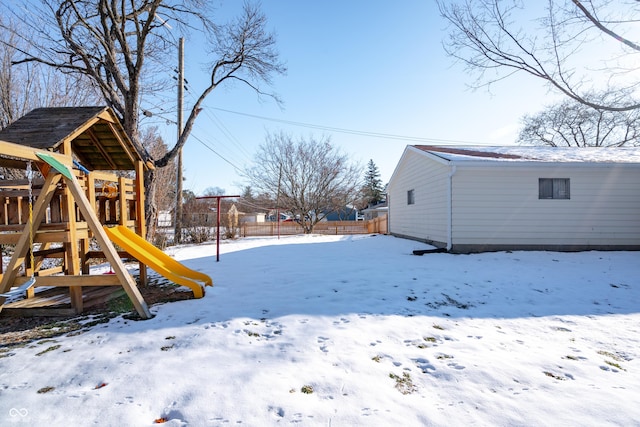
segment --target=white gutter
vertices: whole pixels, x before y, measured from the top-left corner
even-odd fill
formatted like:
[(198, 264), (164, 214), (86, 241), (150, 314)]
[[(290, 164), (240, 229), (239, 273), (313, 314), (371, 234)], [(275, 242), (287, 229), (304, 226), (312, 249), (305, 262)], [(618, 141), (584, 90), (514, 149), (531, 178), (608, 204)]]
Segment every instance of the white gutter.
[(452, 186), (453, 177), (456, 172), (456, 165), (452, 165), (448, 177), (447, 205), (447, 251), (450, 251), (452, 247), (452, 208), (453, 184)]

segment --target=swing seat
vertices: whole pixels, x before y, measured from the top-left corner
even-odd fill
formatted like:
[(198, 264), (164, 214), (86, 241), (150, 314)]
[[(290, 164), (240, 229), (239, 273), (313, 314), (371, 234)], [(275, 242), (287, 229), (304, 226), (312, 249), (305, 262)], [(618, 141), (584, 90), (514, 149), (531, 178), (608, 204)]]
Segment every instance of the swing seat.
[[(33, 174), (31, 160), (26, 163), (26, 173), (28, 180), (29, 197), (28, 200), (28, 216), (29, 244), (31, 261), (31, 265), (34, 265), (33, 242), (34, 244), (33, 227), (33, 180), (32, 182)], [(34, 275), (30, 275), (32, 276), (24, 283), (15, 289), (11, 289), (7, 292), (0, 294), (0, 297), (7, 298), (23, 294), (35, 285), (36, 280)]]
[(35, 277), (32, 277), (23, 284), (16, 288), (14, 288), (5, 293), (1, 294), (0, 293), (0, 297), (10, 298), (11, 297), (18, 295), (20, 295), (28, 290), (34, 286), (36, 282)]

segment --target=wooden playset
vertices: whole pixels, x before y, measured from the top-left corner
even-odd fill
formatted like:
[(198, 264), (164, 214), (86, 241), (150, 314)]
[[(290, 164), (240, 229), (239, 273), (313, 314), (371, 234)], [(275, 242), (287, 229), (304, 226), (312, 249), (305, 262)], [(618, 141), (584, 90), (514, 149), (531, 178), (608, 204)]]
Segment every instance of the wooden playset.
[[(147, 165), (126, 135), (114, 113), (106, 107), (37, 108), (0, 132), (0, 167), (26, 170), (27, 179), (1, 179), (0, 187), (0, 246), (13, 245), (13, 253), (7, 266), (0, 265), (0, 310), (22, 309), (38, 315), (46, 312), (48, 302), (60, 296), (43, 297), (44, 292), (36, 292), (36, 288), (46, 287), (48, 291), (64, 291), (72, 312), (79, 313), (88, 305), (92, 294), (106, 295), (118, 285), (124, 289), (142, 319), (152, 316), (132, 276), (127, 271), (120, 257), (132, 255), (117, 252), (105, 227), (114, 225), (134, 230), (133, 248), (143, 247), (145, 230), (143, 173)], [(105, 258), (110, 264), (114, 274), (90, 274), (89, 261), (93, 258)], [(139, 257), (141, 285), (146, 283), (146, 266)], [(17, 302), (10, 302), (17, 292), (27, 298)], [(101, 250), (92, 250), (89, 243), (93, 237)], [(192, 286), (196, 297), (202, 296), (198, 286)]]

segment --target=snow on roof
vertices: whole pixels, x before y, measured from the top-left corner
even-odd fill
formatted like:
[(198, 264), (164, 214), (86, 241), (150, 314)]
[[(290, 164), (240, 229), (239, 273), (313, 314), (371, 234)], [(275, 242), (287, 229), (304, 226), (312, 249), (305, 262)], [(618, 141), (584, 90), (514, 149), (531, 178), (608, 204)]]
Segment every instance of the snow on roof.
[(582, 147), (514, 146), (438, 146), (414, 145), (415, 148), (432, 154), (450, 161), (506, 161), (565, 162), (614, 163), (640, 163), (640, 148), (636, 147)]

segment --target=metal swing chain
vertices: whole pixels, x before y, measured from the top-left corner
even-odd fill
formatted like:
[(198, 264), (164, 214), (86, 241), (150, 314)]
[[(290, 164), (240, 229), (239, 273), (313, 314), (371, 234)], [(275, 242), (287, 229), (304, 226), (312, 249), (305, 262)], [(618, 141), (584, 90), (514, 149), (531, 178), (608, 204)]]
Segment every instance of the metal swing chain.
[(26, 173), (28, 181), (28, 210), (29, 232), (29, 250), (30, 254), (31, 274), (31, 279), (33, 279), (35, 275), (35, 266), (34, 247), (33, 224), (33, 177), (32, 162), (28, 160), (26, 167)]

